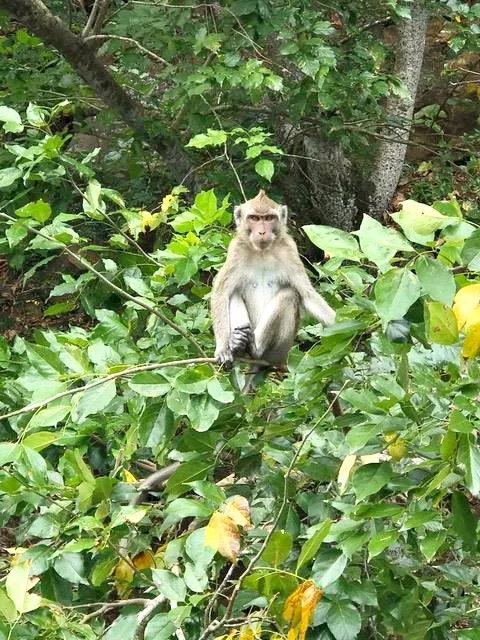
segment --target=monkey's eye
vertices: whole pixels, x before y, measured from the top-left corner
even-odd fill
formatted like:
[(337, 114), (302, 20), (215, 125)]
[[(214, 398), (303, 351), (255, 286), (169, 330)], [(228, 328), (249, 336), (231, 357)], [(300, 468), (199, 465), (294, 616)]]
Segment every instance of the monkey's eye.
[(259, 220), (259, 216), (257, 215), (250, 215), (249, 218), (249, 220), (256, 222), (260, 221)]
[(269, 222), (273, 221), (276, 217), (275, 215), (269, 214), (270, 215), (266, 215), (264, 219)]

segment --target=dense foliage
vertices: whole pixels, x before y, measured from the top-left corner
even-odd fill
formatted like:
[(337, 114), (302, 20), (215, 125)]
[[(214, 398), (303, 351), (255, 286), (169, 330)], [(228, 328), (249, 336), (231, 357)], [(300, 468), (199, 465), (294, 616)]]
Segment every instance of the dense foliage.
[[(238, 393), (241, 371), (223, 372), (203, 356), (214, 351), (208, 306), (211, 278), (223, 260), (230, 235), (231, 203), (211, 190), (197, 193), (188, 205), (184, 188), (173, 188), (153, 211), (130, 207), (119, 191), (100, 185), (88, 155), (80, 161), (63, 150), (65, 139), (49, 127), (66, 103), (49, 110), (31, 104), (24, 114), (0, 106), (0, 119), (9, 137), (1, 156), (0, 185), (10, 194), (2, 213), (2, 251), (14, 265), (24, 265), (24, 283), (37, 282), (49, 268), (63, 269), (62, 281), (53, 288), (45, 315), (74, 314), (81, 306), (96, 320), (92, 325), (37, 329), (0, 342), (0, 439), (0, 521), (3, 533), (0, 637), (11, 640), (58, 639), (248, 639), (460, 638), (478, 638), (479, 562), (477, 528), (480, 488), (480, 448), (477, 441), (480, 329), (479, 303), (480, 233), (454, 197), (427, 205), (407, 200), (389, 228), (365, 215), (358, 233), (350, 234), (326, 226), (306, 225), (303, 230), (313, 244), (325, 251), (326, 262), (311, 264), (312, 279), (338, 313), (336, 325), (326, 331), (306, 321), (289, 361), (290, 374), (282, 381), (269, 379), (248, 397)], [(150, 503), (129, 505), (137, 477), (148, 474), (149, 461), (160, 467), (174, 460), (182, 463)], [(78, 190), (64, 210), (65, 175)], [(58, 262), (58, 254), (70, 259), (67, 269)], [(141, 625), (150, 600), (155, 607)], [(144, 249), (153, 234), (155, 247)]]

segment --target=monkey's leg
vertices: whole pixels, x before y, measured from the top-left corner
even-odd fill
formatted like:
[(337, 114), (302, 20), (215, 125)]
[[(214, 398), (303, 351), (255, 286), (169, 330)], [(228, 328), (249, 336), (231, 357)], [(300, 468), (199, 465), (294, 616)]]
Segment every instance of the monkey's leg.
[(250, 355), (254, 356), (254, 336), (251, 327), (250, 320), (246, 306), (242, 298), (239, 294), (234, 294), (230, 301), (230, 324), (231, 330), (229, 344), (231, 351), (234, 356)]
[(281, 290), (273, 299), (268, 302), (255, 330), (255, 341), (257, 357), (264, 359), (273, 364), (282, 365), (286, 363), (288, 353), (294, 342), (298, 328), (299, 320), (299, 296), (294, 290), (286, 288)]

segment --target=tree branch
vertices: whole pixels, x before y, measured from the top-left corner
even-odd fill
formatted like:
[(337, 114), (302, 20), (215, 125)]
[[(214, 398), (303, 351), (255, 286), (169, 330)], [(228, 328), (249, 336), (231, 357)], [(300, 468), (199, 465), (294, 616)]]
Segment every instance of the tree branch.
[[(202, 357), (171, 361), (162, 363), (150, 363), (126, 368), (93, 381), (82, 386), (60, 392), (43, 400), (27, 405), (22, 408), (14, 410), (6, 414), (0, 415), (0, 421), (6, 419), (32, 411), (39, 409), (61, 398), (66, 397), (81, 392), (83, 392), (112, 380), (131, 375), (145, 371), (151, 371), (162, 368), (173, 366), (187, 366), (193, 364), (199, 364), (203, 363), (216, 364), (217, 362), (215, 358)], [(236, 361), (263, 366), (270, 365), (266, 361), (260, 360), (252, 360), (245, 358), (241, 358)]]
[[(131, 97), (116, 81), (104, 64), (96, 57), (94, 47), (72, 32), (62, 20), (53, 14), (41, 0), (0, 0), (0, 8), (5, 9), (19, 22), (23, 24), (27, 29), (58, 50), (91, 88), (103, 101), (107, 105), (116, 111), (121, 117), (140, 137), (160, 152), (168, 151), (169, 145), (162, 139), (157, 137), (153, 141), (145, 126), (145, 114), (141, 103)], [(96, 0), (95, 4), (100, 11), (102, 0)]]
[(153, 61), (161, 63), (165, 65), (169, 65), (167, 61), (142, 45), (136, 40), (130, 37), (108, 34), (102, 34), (98, 35), (93, 35), (85, 37), (84, 42), (99, 41), (118, 40), (127, 42), (133, 44), (140, 50), (150, 57)]

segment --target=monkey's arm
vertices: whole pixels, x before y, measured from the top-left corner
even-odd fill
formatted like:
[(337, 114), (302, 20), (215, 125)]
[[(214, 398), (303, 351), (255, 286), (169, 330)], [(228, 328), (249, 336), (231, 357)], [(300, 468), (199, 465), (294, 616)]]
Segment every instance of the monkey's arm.
[(328, 304), (324, 299), (314, 288), (307, 274), (298, 254), (298, 251), (295, 245), (295, 256), (294, 260), (296, 281), (292, 283), (297, 290), (299, 294), (303, 308), (325, 326), (331, 326), (335, 321), (336, 313)]

